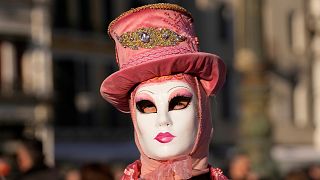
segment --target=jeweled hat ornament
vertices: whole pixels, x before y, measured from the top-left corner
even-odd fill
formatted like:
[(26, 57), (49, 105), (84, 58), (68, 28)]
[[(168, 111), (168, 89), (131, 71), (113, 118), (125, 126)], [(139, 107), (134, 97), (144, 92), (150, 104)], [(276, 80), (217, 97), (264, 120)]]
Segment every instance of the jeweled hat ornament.
[(199, 51), (199, 43), (194, 31), (193, 24), (193, 20), (190, 13), (178, 5), (161, 3), (148, 5), (127, 11), (110, 23), (108, 30), (109, 35), (112, 37), (115, 43), (116, 59), (120, 69), (116, 72), (112, 74), (103, 81), (100, 91), (103, 98), (112, 104), (119, 110), (126, 113), (130, 112), (129, 106), (130, 92), (138, 83), (157, 77), (182, 73), (189, 74), (198, 78), (203, 88), (208, 96), (215, 94), (217, 90), (221, 87), (225, 79), (226, 69), (222, 60), (216, 55)]

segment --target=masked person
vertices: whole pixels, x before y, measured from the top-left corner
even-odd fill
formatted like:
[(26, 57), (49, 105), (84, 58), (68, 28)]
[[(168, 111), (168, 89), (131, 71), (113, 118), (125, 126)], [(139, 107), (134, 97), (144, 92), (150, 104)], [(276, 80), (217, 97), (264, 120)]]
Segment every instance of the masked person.
[(107, 77), (103, 82), (100, 89), (102, 96), (119, 110), (126, 113), (131, 113), (134, 128), (135, 142), (141, 154), (140, 159), (129, 165), (124, 171), (123, 180), (140, 179), (220, 179), (227, 179), (220, 169), (211, 167), (208, 163), (209, 145), (213, 130), (211, 122), (209, 97), (215, 94), (222, 85), (225, 78), (225, 66), (221, 59), (215, 55), (198, 51), (198, 40), (194, 32), (192, 15), (179, 5), (159, 3), (161, 4), (151, 4), (127, 11), (110, 23), (108, 30), (109, 35), (114, 39), (116, 47), (116, 57), (120, 70)]

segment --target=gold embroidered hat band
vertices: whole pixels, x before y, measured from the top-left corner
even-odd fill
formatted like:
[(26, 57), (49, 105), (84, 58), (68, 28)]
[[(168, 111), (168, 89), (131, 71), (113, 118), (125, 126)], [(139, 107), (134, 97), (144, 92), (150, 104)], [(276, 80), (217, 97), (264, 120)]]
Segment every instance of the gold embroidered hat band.
[(117, 38), (122, 46), (125, 48), (127, 47), (136, 50), (138, 50), (138, 48), (154, 48), (158, 46), (166, 47), (167, 46), (173, 46), (178, 44), (178, 43), (186, 40), (186, 37), (180, 35), (173, 31), (169, 29), (163, 28), (159, 28), (159, 29), (150, 27), (152, 28), (140, 28), (133, 32), (127, 32), (123, 34), (119, 37), (118, 35)]

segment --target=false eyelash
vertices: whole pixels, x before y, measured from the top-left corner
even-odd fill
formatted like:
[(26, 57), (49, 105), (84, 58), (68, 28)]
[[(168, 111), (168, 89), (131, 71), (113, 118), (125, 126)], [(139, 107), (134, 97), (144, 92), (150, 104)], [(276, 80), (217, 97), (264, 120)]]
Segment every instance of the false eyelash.
[(193, 96), (190, 92), (190, 95), (187, 95), (183, 93), (177, 93), (175, 94), (171, 97), (170, 98), (168, 101), (169, 102), (173, 99), (177, 97), (183, 97), (190, 98), (190, 102), (191, 101)]
[(153, 103), (154, 104), (155, 104), (153, 100), (148, 98), (137, 98), (135, 99), (135, 103), (137, 103), (143, 101), (149, 101)]

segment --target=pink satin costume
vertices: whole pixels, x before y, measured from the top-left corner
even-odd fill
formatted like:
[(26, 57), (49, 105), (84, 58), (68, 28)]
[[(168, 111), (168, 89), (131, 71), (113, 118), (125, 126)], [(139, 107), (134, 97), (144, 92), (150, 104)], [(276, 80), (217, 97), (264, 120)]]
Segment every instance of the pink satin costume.
[[(140, 179), (153, 179), (157, 180), (168, 179), (187, 179), (210, 172), (211, 179), (227, 179), (220, 169), (211, 167), (208, 163), (209, 145), (213, 131), (210, 112), (210, 96), (215, 94), (222, 85), (225, 79), (226, 71), (225, 63), (216, 55), (199, 51), (198, 47), (199, 43), (194, 31), (192, 15), (182, 7), (172, 4), (152, 4), (133, 9), (124, 13), (112, 22), (109, 26), (108, 32), (115, 42), (116, 48), (116, 57), (120, 70), (114, 73), (105, 79), (102, 84), (100, 90), (102, 96), (119, 110), (128, 113), (130, 111), (135, 131), (135, 142), (141, 154), (140, 159), (129, 165), (124, 171), (123, 180)], [(197, 110), (198, 130), (195, 143), (191, 153), (173, 159), (163, 160), (157, 160), (146, 156), (141, 147), (137, 135), (138, 130), (136, 117), (134, 109), (134, 98), (137, 87), (148, 83), (158, 83), (162, 81), (173, 81), (180, 80), (187, 82), (193, 88), (197, 95)]]

